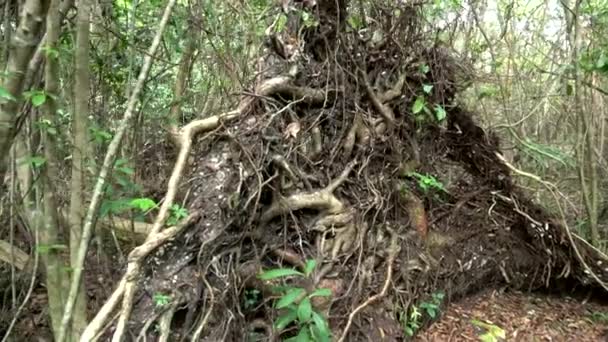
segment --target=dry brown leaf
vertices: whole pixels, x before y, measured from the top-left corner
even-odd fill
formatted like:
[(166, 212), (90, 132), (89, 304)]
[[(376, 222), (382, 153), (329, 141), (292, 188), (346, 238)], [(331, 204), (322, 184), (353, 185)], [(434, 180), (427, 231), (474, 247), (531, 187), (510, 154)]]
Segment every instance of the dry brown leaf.
[(286, 127), (286, 128), (284, 132), (284, 138), (287, 139), (291, 137), (296, 138), (297, 138), (297, 134), (298, 134), (301, 128), (300, 123), (296, 121), (291, 123)]

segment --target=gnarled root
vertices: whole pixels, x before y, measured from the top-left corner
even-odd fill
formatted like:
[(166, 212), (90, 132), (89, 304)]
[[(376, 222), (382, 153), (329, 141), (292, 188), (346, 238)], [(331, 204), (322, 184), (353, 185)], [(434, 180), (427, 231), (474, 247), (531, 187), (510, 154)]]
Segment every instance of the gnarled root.
[(278, 216), (284, 215), (290, 212), (303, 209), (315, 209), (321, 212), (320, 218), (314, 224), (312, 229), (323, 233), (324, 234), (331, 233), (335, 235), (333, 239), (327, 240), (324, 246), (324, 251), (330, 251), (333, 259), (341, 252), (347, 252), (354, 244), (357, 234), (357, 227), (354, 222), (354, 215), (353, 211), (347, 208), (342, 201), (337, 198), (333, 193), (346, 179), (356, 163), (350, 162), (340, 176), (323, 189), (311, 192), (297, 193), (287, 197), (278, 196), (271, 205), (262, 215), (260, 221), (262, 226), (267, 225), (270, 221)]

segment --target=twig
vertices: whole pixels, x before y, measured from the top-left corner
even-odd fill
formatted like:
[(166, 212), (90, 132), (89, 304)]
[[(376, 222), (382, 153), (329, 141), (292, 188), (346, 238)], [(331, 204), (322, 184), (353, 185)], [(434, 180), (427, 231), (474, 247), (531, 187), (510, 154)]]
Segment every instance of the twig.
[(337, 341), (341, 342), (345, 341), (348, 331), (353, 322), (355, 315), (366, 307), (385, 296), (388, 290), (391, 280), (392, 280), (393, 264), (400, 249), (398, 245), (398, 237), (396, 233), (391, 231), (391, 239), (388, 253), (387, 264), (387, 273), (385, 282), (381, 292), (373, 296), (368, 299), (363, 303), (356, 308), (349, 316), (346, 326), (343, 331), (339, 340)]

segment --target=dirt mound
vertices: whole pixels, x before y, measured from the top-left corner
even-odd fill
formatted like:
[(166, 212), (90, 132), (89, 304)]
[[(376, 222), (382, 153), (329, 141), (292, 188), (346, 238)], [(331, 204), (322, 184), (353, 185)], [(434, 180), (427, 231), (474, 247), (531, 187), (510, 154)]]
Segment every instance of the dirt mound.
[[(260, 73), (236, 110), (182, 127), (181, 152), (169, 187), (182, 183), (179, 190), (190, 209), (189, 230), (149, 258), (140, 283), (145, 293), (136, 301), (130, 321), (134, 334), (154, 335), (150, 323), (160, 319), (155, 294), (167, 294), (174, 300), (170, 310), (162, 314), (174, 335), (172, 341), (191, 334), (209, 341), (223, 340), (240, 341), (246, 336), (272, 340), (294, 336), (307, 322), (286, 324), (283, 330), (271, 328), (274, 321), (287, 314), (273, 305), (278, 281), (264, 281), (255, 276), (264, 270), (288, 267), (306, 273), (316, 260), (314, 271), (307, 277), (290, 277), (286, 284), (310, 292), (324, 288), (331, 289), (331, 298), (313, 298), (312, 307), (329, 321), (335, 340), (393, 340), (404, 337), (413, 308), (427, 302), (436, 305), (498, 284), (533, 289), (559, 284), (595, 286), (608, 278), (604, 257), (571, 236), (565, 227), (524, 196), (511, 180), (511, 170), (501, 157), (498, 138), (475, 124), (473, 116), (454, 99), (469, 79), (461, 61), (424, 32), (419, 5), (379, 5), (366, 9), (367, 17), (346, 21), (358, 12), (345, 1), (292, 2), (285, 16), (285, 27), (269, 35), (268, 54), (259, 64)], [(428, 315), (409, 327), (413, 333), (433, 316)], [(187, 161), (189, 168), (183, 178), (180, 173)]]

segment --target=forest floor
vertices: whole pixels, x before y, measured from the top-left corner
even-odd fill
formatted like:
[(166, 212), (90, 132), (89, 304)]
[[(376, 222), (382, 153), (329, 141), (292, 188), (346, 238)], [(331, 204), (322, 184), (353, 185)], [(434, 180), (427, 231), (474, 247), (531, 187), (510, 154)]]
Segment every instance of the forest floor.
[(478, 341), (486, 331), (471, 322), (475, 320), (489, 323), (501, 328), (505, 331), (507, 341), (608, 341), (608, 308), (600, 304), (585, 300), (566, 297), (558, 297), (540, 294), (515, 292), (501, 292), (494, 290), (490, 290), (449, 305), (439, 320), (417, 336), (416, 341)]

